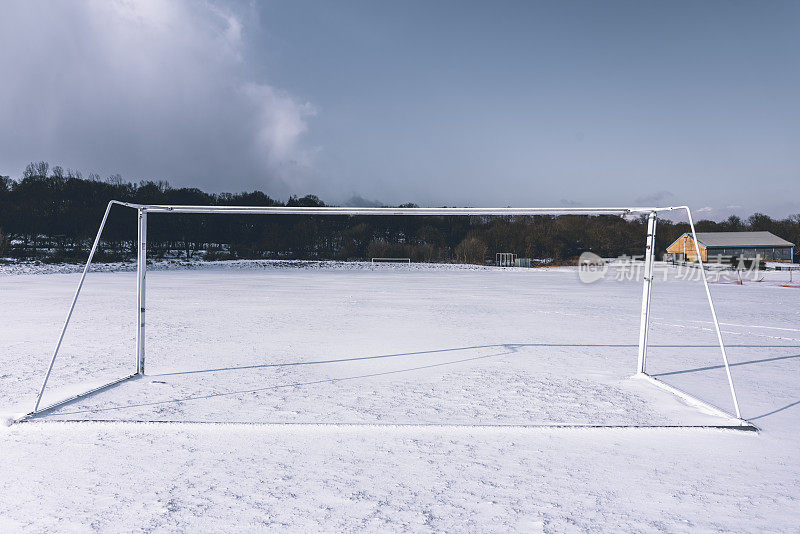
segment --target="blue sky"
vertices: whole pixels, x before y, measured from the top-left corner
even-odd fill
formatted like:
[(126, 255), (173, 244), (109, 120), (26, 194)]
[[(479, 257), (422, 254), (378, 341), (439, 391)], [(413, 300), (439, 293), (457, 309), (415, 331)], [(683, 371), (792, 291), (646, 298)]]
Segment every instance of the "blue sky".
[[(0, 84), (0, 173), (18, 176), (27, 161), (41, 159), (105, 176), (116, 171), (131, 179), (157, 179), (219, 191), (261, 188), (277, 197), (314, 192), (330, 202), (342, 202), (355, 195), (389, 204), (412, 201), (424, 205), (587, 205), (688, 203), (713, 218), (762, 211), (779, 217), (800, 212), (800, 105), (800, 2), (263, 2), (95, 2), (77, 3), (12, 2), (0, 23), (0, 70), (11, 75)], [(31, 43), (30, 31), (42, 37)]]

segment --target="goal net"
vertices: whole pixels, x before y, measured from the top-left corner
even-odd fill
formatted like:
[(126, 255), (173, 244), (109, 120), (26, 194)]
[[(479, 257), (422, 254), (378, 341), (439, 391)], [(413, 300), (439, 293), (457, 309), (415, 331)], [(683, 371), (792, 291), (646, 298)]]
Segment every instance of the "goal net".
[[(741, 416), (721, 333), (703, 268), (702, 283), (728, 385), (732, 409), (729, 414), (648, 374), (648, 354), (656, 224), (659, 212), (685, 210), (694, 231), (689, 208), (361, 208), (141, 205), (112, 201), (106, 210), (31, 412), (22, 417), (111, 418), (123, 411), (132, 420), (239, 421), (242, 413), (257, 414), (255, 422), (411, 424), (487, 424), (581, 426), (670, 426), (670, 420), (636, 404), (643, 400), (691, 404), (702, 409), (706, 415), (693, 420), (702, 425), (753, 428)], [(230, 277), (214, 271), (179, 274), (147, 270), (148, 214), (403, 216), (645, 215), (648, 235), (643, 236), (643, 279), (617, 292), (609, 287), (580, 292), (567, 287), (578, 279), (557, 269), (550, 270), (545, 284), (533, 284), (534, 270), (505, 270), (502, 278), (481, 271), (432, 266), (394, 272), (371, 271), (368, 291), (362, 279), (356, 280), (336, 271), (281, 271), (279, 284), (273, 271), (263, 270)], [(130, 351), (130, 369), (115, 380), (63, 398), (42, 400), (110, 211), (114, 205), (132, 209), (138, 218), (135, 300), (129, 311), (136, 319)], [(623, 295), (631, 316), (623, 321), (594, 312)], [(638, 377), (623, 388), (602, 373), (611, 353), (614, 358), (613, 375), (621, 378)], [(130, 403), (108, 402), (110, 390), (129, 392)], [(612, 329), (631, 345), (599, 342)], [(212, 400), (191, 415), (179, 408), (190, 402)], [(604, 407), (587, 411), (585, 398), (600, 398)], [(370, 263), (391, 262), (410, 263), (410, 258), (372, 258)], [(584, 326), (590, 339), (576, 339), (577, 324)], [(664, 401), (664, 393), (681, 401)], [(155, 357), (147, 347), (156, 344)]]

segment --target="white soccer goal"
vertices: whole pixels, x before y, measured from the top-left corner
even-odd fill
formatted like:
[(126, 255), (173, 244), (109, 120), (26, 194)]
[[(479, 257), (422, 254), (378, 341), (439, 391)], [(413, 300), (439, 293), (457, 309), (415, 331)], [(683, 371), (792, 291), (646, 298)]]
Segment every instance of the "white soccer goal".
[(496, 255), (496, 265), (502, 267), (511, 267), (515, 266), (515, 262), (516, 254), (511, 253), (498, 252)]
[[(686, 206), (656, 207), (568, 208), (380, 208), (215, 206), (165, 205), (141, 205), (111, 200), (106, 209), (86, 263), (32, 411), (18, 420), (24, 420), (56, 409), (66, 404), (134, 377), (145, 374), (146, 272), (148, 213), (173, 214), (232, 214), (275, 215), (402, 216), (503, 216), (564, 215), (613, 215), (626, 216), (642, 214), (648, 218), (644, 260), (644, 275), (636, 372), (656, 384), (684, 397), (690, 397), (698, 403), (706, 404), (701, 400), (684, 393), (647, 374), (646, 369), (654, 255), (653, 250), (658, 212), (686, 211), (696, 247), (698, 242), (690, 209)], [(138, 222), (137, 255), (137, 293), (135, 307), (136, 342), (133, 350), (132, 373), (105, 385), (47, 406), (41, 406), (42, 397), (97, 248), (111, 208), (115, 205), (135, 210)], [(716, 334), (735, 413), (728, 415), (738, 420), (734, 428), (755, 429), (753, 425), (742, 418), (730, 370), (727, 354), (705, 272), (700, 262), (702, 279)], [(373, 258), (373, 263), (390, 258)], [(701, 253), (697, 250), (698, 260)], [(391, 258), (394, 262), (400, 258)], [(410, 262), (408, 258), (401, 259)]]

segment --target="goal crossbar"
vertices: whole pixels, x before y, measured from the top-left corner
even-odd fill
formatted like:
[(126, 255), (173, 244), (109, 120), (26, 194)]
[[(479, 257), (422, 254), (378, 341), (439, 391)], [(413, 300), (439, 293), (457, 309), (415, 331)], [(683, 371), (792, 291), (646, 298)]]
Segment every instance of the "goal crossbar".
[[(596, 215), (647, 215), (648, 219), (645, 249), (643, 291), (637, 366), (636, 372), (652, 380), (657, 380), (646, 372), (646, 363), (654, 256), (655, 235), (658, 212), (685, 211), (689, 222), (706, 295), (713, 321), (734, 408), (734, 414), (721, 410), (725, 414), (737, 420), (737, 425), (731, 427), (753, 430), (754, 426), (742, 417), (714, 304), (700, 253), (691, 211), (688, 206), (648, 207), (566, 207), (544, 208), (467, 208), (445, 207), (436, 208), (344, 207), (252, 206), (154, 205), (131, 203), (113, 200), (108, 203), (85, 265), (42, 384), (35, 401), (34, 409), (17, 420), (22, 421), (56, 409), (64, 405), (132, 378), (143, 376), (145, 372), (145, 342), (147, 213), (300, 215), (339, 216), (475, 216)], [(133, 209), (137, 212), (137, 269), (136, 344), (134, 373), (88, 391), (43, 407), (41, 401), (79, 296), (99, 243), (111, 209), (115, 205)], [(702, 404), (709, 404), (690, 395), (684, 394)]]

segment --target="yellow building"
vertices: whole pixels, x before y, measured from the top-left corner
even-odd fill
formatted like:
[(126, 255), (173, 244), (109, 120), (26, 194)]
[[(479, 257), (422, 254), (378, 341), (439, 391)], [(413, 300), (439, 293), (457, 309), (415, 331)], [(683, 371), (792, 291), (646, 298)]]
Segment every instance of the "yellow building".
[[(791, 262), (793, 257), (793, 249), (795, 245), (769, 232), (697, 232), (698, 247), (703, 261), (726, 261), (742, 259), (751, 260), (757, 257), (765, 261)], [(698, 261), (693, 239), (690, 234), (685, 233), (667, 248), (667, 252), (672, 260), (679, 261)]]

